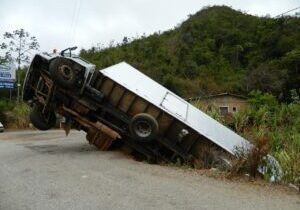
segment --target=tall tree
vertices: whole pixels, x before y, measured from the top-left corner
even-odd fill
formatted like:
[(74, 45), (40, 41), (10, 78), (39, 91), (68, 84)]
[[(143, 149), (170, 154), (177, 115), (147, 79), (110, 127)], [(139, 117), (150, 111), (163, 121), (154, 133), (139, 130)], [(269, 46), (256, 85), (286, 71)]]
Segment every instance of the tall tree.
[[(6, 41), (1, 44), (1, 48), (6, 50), (6, 58), (10, 58), (17, 63), (18, 67), (18, 71), (21, 70), (21, 65), (29, 62), (30, 58), (31, 51), (38, 50), (39, 48), (39, 44), (36, 37), (31, 35), (23, 29), (22, 28), (18, 30), (14, 30), (11, 34), (11, 32), (6, 32), (2, 35)], [(20, 98), (20, 77), (18, 77), (17, 79), (17, 83), (18, 92), (17, 99), (19, 102)]]
[(7, 47), (7, 44), (5, 43), (3, 43), (1, 44), (0, 45), (1, 52), (0, 57), (0, 64), (3, 64), (9, 61), (10, 59), (11, 61), (11, 58), (10, 53), (6, 51)]

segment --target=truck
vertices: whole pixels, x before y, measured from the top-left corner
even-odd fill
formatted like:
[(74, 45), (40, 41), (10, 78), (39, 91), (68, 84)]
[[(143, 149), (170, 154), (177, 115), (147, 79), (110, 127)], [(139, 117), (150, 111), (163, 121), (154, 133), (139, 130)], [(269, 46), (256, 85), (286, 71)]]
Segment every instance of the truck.
[(101, 70), (96, 70), (96, 66), (78, 56), (71, 54), (76, 47), (65, 49), (59, 54), (39, 54), (35, 55), (28, 70), (23, 87), (23, 99), (30, 107), (30, 121), (37, 129), (44, 130), (50, 129), (55, 125), (57, 114), (64, 117), (63, 127), (67, 133), (72, 129), (82, 130), (86, 132), (86, 138), (90, 144), (94, 145), (101, 150), (108, 150), (115, 144), (119, 143), (127, 145), (150, 162), (156, 162), (160, 161), (173, 162), (199, 163), (203, 166), (207, 165), (230, 164), (230, 159), (235, 156), (236, 148), (244, 148), (248, 149), (252, 146), (248, 141), (195, 107), (174, 93), (153, 80), (141, 72), (125, 62), (119, 63)]

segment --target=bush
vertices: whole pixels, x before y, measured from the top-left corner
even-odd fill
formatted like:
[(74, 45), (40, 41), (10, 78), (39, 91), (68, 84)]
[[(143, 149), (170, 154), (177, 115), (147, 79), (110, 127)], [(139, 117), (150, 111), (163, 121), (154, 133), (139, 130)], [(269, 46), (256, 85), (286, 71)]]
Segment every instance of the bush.
[(29, 114), (29, 108), (26, 104), (22, 102), (20, 103), (3, 100), (0, 100), (0, 120), (4, 125), (7, 128), (27, 128), (29, 125), (28, 112)]
[[(195, 101), (195, 105), (220, 122), (225, 124), (236, 132), (250, 141), (255, 147), (250, 151), (237, 150), (237, 158), (234, 162), (232, 172), (233, 174), (248, 173), (253, 176), (256, 176), (257, 171), (255, 169), (258, 165), (265, 164), (262, 157), (269, 153), (276, 158), (282, 168), (282, 172), (281, 182), (299, 184), (300, 182), (300, 108), (299, 97), (294, 90), (291, 93), (293, 100), (290, 104), (278, 103), (274, 96), (270, 94), (257, 91), (252, 91), (249, 96), (249, 105), (246, 109), (236, 113), (233, 116), (233, 123), (228, 124), (224, 117), (218, 113), (215, 109), (208, 109)], [(266, 178), (270, 178), (267, 173)]]
[(8, 123), (7, 118), (6, 112), (13, 109), (14, 105), (13, 102), (11, 102), (7, 100), (0, 100), (0, 122), (2, 122), (5, 126)]
[(270, 151), (270, 136), (267, 134), (265, 134), (263, 129), (261, 129), (261, 130), (257, 132), (257, 135), (254, 140), (254, 146), (249, 150), (251, 151), (247, 151), (241, 148), (237, 148), (236, 153), (237, 158), (233, 161), (232, 167), (230, 173), (231, 171), (231, 175), (244, 174), (248, 174), (253, 177), (256, 177), (259, 173), (258, 168), (266, 166), (265, 158), (268, 154)]

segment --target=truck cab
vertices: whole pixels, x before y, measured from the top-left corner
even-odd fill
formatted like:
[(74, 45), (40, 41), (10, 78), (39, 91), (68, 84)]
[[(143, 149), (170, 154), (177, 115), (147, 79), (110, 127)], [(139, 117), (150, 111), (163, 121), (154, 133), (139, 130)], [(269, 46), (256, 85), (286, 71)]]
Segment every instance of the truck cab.
[[(72, 55), (71, 52), (77, 48), (74, 47), (72, 48), (68, 48), (64, 50), (59, 54), (47, 54), (49, 53), (37, 54), (35, 55), (32, 61), (29, 69), (26, 75), (23, 88), (23, 100), (27, 102), (33, 99), (34, 95), (33, 87), (35, 83), (41, 83), (40, 79), (41, 80), (46, 79), (42, 76), (48, 76), (56, 84), (62, 87), (69, 89), (82, 89), (95, 72), (95, 65), (90, 63), (76, 55)], [(69, 50), (69, 53), (65, 52)]]
[(51, 54), (45, 53), (35, 55), (27, 72), (23, 87), (23, 101), (29, 104), (31, 108), (30, 119), (33, 125), (40, 130), (47, 130), (53, 127), (56, 122), (55, 109), (65, 102), (67, 98), (66, 95), (71, 95), (78, 96), (83, 94), (84, 90), (94, 75), (96, 66), (83, 59), (78, 56), (72, 54), (72, 51), (76, 49), (76, 47), (71, 48), (68, 48), (62, 51), (58, 54), (55, 53)]

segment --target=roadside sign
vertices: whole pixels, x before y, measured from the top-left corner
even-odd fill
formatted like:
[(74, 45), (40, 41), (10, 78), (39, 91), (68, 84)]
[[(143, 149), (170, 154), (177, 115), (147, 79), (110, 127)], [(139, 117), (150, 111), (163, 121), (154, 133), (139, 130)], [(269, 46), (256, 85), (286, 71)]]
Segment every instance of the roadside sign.
[(14, 89), (15, 87), (16, 73), (16, 69), (13, 63), (8, 63), (6, 64), (1, 64), (0, 67), (0, 89)]
[(16, 78), (16, 69), (14, 65), (12, 64), (1, 64), (0, 67), (0, 81), (5, 81), (14, 82)]
[(14, 82), (4, 81), (0, 81), (0, 89), (14, 89), (15, 87), (15, 83)]

